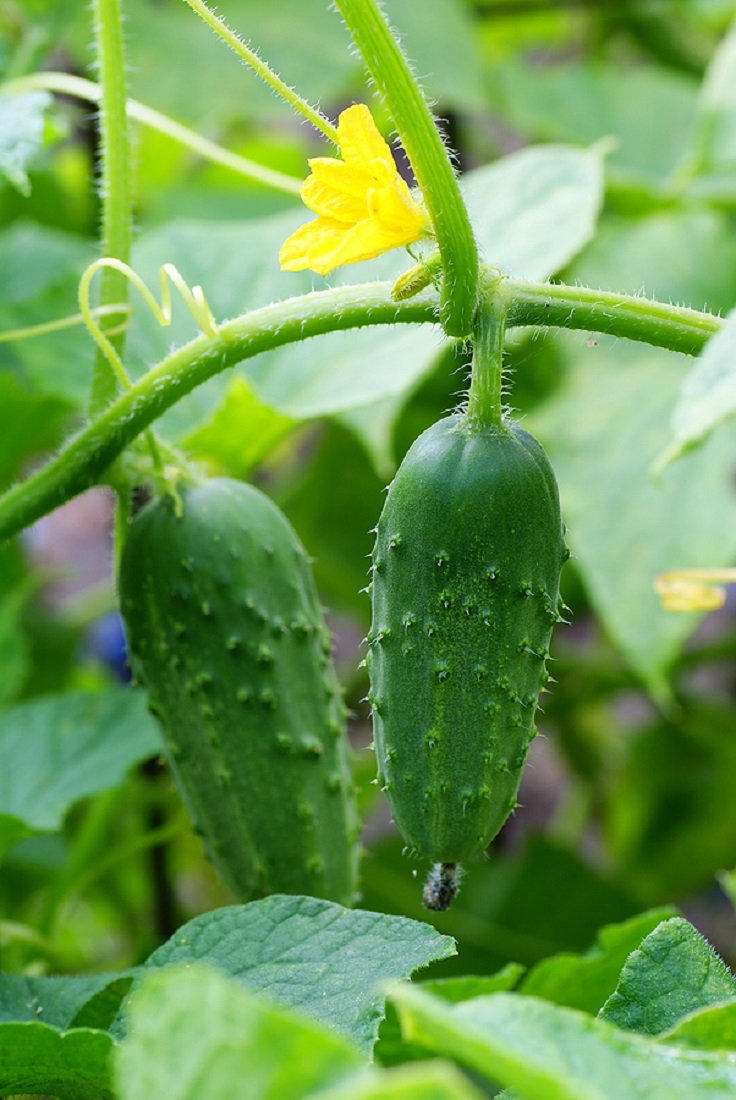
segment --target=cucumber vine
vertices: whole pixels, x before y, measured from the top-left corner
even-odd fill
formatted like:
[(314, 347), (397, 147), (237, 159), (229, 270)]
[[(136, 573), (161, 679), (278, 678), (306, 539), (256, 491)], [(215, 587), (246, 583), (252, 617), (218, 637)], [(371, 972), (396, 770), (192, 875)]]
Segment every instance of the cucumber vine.
[[(162, 274), (163, 313), (128, 264), (131, 223), (130, 155), (126, 121), (129, 115), (171, 134), (206, 157), (285, 191), (295, 191), (296, 182), (278, 173), (270, 175), (142, 105), (126, 99), (118, 0), (96, 0), (94, 11), (101, 85), (50, 72), (8, 82), (8, 91), (44, 86), (101, 102), (103, 255), (81, 278), (82, 315), (49, 321), (46, 325), (6, 335), (17, 338), (83, 321), (103, 351), (97, 356), (88, 423), (42, 468), (0, 496), (0, 539), (12, 536), (73, 496), (102, 481), (111, 480), (122, 491), (119, 469), (111, 475), (111, 466), (174, 402), (214, 375), (263, 351), (319, 334), (376, 324), (441, 324), (450, 337), (495, 338), (500, 354), (502, 330), (523, 326), (571, 328), (610, 334), (696, 356), (723, 322), (716, 315), (645, 298), (556, 283), (538, 283), (504, 277), (478, 261), (472, 231), (449, 158), (422, 93), (375, 0), (340, 0), (338, 7), (393, 118), (413, 168), (436, 238), (438, 252), (410, 270), (393, 286), (387, 283), (358, 284), (309, 293), (253, 310), (225, 322), (215, 322), (202, 289), (190, 290), (170, 264), (162, 268), (187, 302), (201, 330), (200, 335), (164, 358), (135, 384), (124, 384), (123, 349), (128, 282), (132, 280), (163, 324), (170, 315), (167, 282)], [(200, 0), (187, 0), (202, 18), (296, 109), (334, 143), (337, 129), (287, 85)], [(498, 394), (476, 367), (468, 396), (474, 415), (498, 402)], [(100, 304), (93, 308), (88, 301), (89, 281), (102, 268)]]

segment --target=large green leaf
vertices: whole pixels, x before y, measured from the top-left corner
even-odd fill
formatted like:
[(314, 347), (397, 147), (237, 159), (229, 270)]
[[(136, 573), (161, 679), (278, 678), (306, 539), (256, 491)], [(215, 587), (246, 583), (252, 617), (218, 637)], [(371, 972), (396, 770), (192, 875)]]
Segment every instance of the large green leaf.
[(557, 474), (570, 547), (602, 623), (629, 664), (658, 696), (667, 695), (667, 669), (698, 621), (698, 616), (664, 611), (652, 587), (659, 573), (676, 568), (729, 565), (736, 550), (736, 518), (730, 472), (733, 455), (731, 436), (721, 430), (701, 449), (669, 470), (662, 481), (653, 480), (649, 470), (666, 437), (666, 410), (674, 399), (685, 361), (667, 352), (640, 349), (603, 338), (592, 347), (582, 348), (582, 341), (572, 338), (569, 374), (555, 397), (544, 410), (529, 416), (530, 426), (545, 444)]
[(43, 145), (44, 127), (44, 114), (51, 102), (50, 94), (41, 90), (18, 94), (0, 94), (0, 175), (27, 197), (31, 189), (27, 171)]
[(675, 917), (662, 923), (644, 939), (640, 946), (632, 953), (622, 971), (615, 991), (601, 1009), (599, 1016), (623, 1029), (649, 1035), (657, 1035), (672, 1027), (685, 1016), (699, 1008), (729, 1000), (736, 1001), (736, 979), (711, 947), (688, 921)]
[(460, 181), (483, 257), (489, 264), (514, 277), (535, 280), (546, 279), (568, 264), (594, 234), (603, 194), (603, 165), (600, 151), (553, 145), (527, 148), (486, 167), (469, 172)]
[(595, 1014), (615, 989), (621, 969), (629, 955), (649, 932), (672, 914), (672, 910), (659, 909), (632, 918), (619, 924), (605, 926), (600, 931), (592, 948), (584, 955), (561, 953), (541, 961), (525, 976), (519, 988), (524, 995), (536, 996), (558, 1004)]
[[(426, 981), (421, 984), (423, 990), (454, 1004), (493, 993), (514, 989), (525, 968), (512, 962), (495, 974), (490, 976), (450, 978)], [(402, 1038), (398, 1015), (394, 1004), (389, 1000), (386, 1005), (386, 1016), (381, 1025), (378, 1042), (375, 1049), (375, 1057), (380, 1064), (388, 1066), (426, 1058), (429, 1054), (421, 1045), (408, 1042)]]
[(579, 1012), (534, 998), (503, 992), (452, 1006), (409, 985), (397, 988), (392, 992), (406, 1037), (446, 1057), (450, 1057), (512, 1090), (525, 1100), (693, 1100), (731, 1100), (736, 1089), (736, 1056), (728, 1053), (701, 1052), (662, 1043), (621, 1031), (608, 1023)]
[(160, 751), (159, 735), (153, 719), (146, 713), (144, 694), (128, 689), (110, 689), (99, 693), (79, 692), (43, 697), (13, 707), (0, 716), (0, 846), (6, 832), (55, 830), (60, 828), (67, 810), (81, 798), (117, 786), (134, 764)]
[(156, 1096), (171, 1100), (242, 1100), (295, 1100), (338, 1081), (362, 1065), (363, 1059), (349, 1041), (306, 1019), (277, 1007), (213, 970), (195, 964), (148, 973), (129, 1003), (126, 1037), (120, 1047), (116, 1068), (117, 1090), (120, 1100), (149, 1100)]
[(701, 1049), (736, 1051), (736, 999), (725, 1003), (710, 1005), (694, 1011), (683, 1017), (670, 1029), (662, 1033), (659, 1037), (662, 1042), (683, 1046), (689, 1046)]
[(107, 1032), (85, 1029), (73, 1029), (63, 1033), (43, 1023), (0, 1023), (0, 1091), (4, 1097), (19, 1094), (50, 1094), (63, 1100), (113, 1100), (111, 1077), (111, 1056), (115, 1042)]
[(146, 969), (203, 961), (242, 981), (251, 990), (264, 993), (280, 1003), (299, 1010), (351, 1038), (363, 1051), (370, 1051), (384, 1013), (382, 986), (389, 980), (409, 977), (415, 970), (454, 953), (454, 941), (425, 924), (403, 918), (357, 910), (347, 910), (334, 903), (311, 898), (276, 895), (244, 906), (231, 906), (199, 916), (184, 926), (146, 961)]

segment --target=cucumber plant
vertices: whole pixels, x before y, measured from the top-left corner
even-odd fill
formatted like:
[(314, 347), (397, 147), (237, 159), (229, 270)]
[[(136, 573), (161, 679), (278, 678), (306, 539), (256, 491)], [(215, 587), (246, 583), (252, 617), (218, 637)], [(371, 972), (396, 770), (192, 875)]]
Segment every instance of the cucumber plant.
[(134, 671), (148, 690), (150, 708), (160, 721), (172, 772), (209, 856), (234, 894), (242, 901), (271, 893), (302, 893), (351, 904), (356, 890), (357, 824), (345, 727), (346, 710), (330, 653), (330, 643), (305, 550), (281, 510), (255, 486), (220, 477), (162, 495), (144, 507), (131, 524), (120, 559), (119, 594)]

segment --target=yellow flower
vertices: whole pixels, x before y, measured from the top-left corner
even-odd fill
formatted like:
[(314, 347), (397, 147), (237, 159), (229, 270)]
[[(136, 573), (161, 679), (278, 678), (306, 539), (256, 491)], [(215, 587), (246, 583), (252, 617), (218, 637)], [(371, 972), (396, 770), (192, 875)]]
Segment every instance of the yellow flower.
[(399, 175), (389, 147), (379, 133), (367, 107), (359, 103), (342, 112), (338, 121), (338, 139), (342, 159), (319, 157), (308, 160), (311, 173), (302, 186), (301, 197), (306, 206), (318, 215), (317, 219), (304, 225), (286, 240), (279, 253), (281, 269), (291, 271), (309, 269), (323, 275), (341, 265), (373, 258), (388, 250), (415, 242), (429, 227), (427, 217), (422, 207), (413, 199), (405, 182)]
[(736, 582), (736, 569), (693, 569), (679, 570), (661, 574), (654, 582), (655, 591), (660, 596), (664, 609), (674, 611), (711, 611), (724, 605), (727, 593), (721, 584)]

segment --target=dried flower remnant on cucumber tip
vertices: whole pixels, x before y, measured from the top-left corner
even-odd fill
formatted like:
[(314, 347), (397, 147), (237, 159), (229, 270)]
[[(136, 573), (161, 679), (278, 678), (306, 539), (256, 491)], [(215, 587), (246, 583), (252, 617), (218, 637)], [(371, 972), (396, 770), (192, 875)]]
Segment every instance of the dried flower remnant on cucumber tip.
[(301, 188), (302, 202), (319, 217), (300, 228), (285, 241), (279, 255), (281, 269), (291, 271), (308, 269), (323, 275), (342, 265), (373, 258), (389, 250), (416, 242), (420, 237), (431, 232), (429, 220), (423, 206), (416, 200), (399, 174), (389, 147), (378, 131), (368, 108), (360, 103), (342, 111), (338, 121), (338, 138), (342, 159), (323, 157), (309, 159), (311, 173)]
[(439, 912), (444, 912), (448, 910), (457, 895), (463, 871), (461, 864), (457, 863), (435, 863), (429, 873), (423, 891), (423, 903), (426, 909)]

